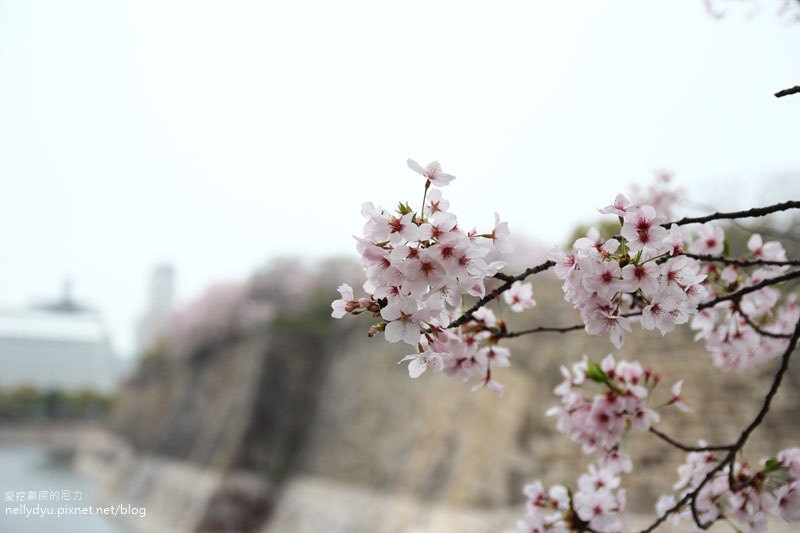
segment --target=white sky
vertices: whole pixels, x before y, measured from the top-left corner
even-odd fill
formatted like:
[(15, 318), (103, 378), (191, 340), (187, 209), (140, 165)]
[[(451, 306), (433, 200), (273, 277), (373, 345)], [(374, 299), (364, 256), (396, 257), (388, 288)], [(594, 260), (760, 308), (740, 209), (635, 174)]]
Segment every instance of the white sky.
[(654, 169), (667, 167), (701, 200), (723, 207), (755, 202), (764, 182), (799, 171), (800, 96), (775, 99), (772, 92), (800, 83), (800, 25), (789, 26), (774, 15), (770, 0), (753, 20), (738, 14), (720, 22), (708, 16), (701, 0), (438, 2), (174, 2), (41, 2), (0, 0), (0, 306), (21, 305), (56, 294), (64, 276), (74, 279), (77, 295), (99, 307), (109, 319), (117, 349), (131, 351), (133, 322), (144, 306), (147, 275), (155, 263), (169, 260), (177, 269), (181, 299), (189, 299), (213, 281), (243, 277), (272, 256), (354, 254), (351, 235), (361, 230), (360, 204), (367, 199), (385, 205), (420, 200), (420, 182), (405, 166), (405, 159), (438, 160), (459, 178), (445, 191), (464, 225), (488, 226), (497, 210), (516, 232), (531, 235), (546, 243), (561, 242), (575, 221), (593, 219), (594, 210), (635, 181), (649, 182)]

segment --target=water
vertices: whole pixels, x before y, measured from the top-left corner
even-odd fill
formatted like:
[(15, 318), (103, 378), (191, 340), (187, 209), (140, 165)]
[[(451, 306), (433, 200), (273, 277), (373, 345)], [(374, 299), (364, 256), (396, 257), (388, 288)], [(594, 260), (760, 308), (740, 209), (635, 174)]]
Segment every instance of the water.
[[(71, 468), (69, 458), (52, 452), (41, 446), (18, 446), (0, 445), (0, 533), (120, 533), (124, 531), (117, 518), (88, 514), (83, 515), (71, 514), (77, 510), (85, 510), (96, 505), (92, 483)], [(25, 511), (32, 513), (28, 518), (23, 515)], [(41, 492), (47, 491), (46, 500)], [(14, 510), (21, 514), (13, 515)], [(59, 499), (55, 500), (56, 492)], [(60, 510), (62, 516), (57, 516)]]

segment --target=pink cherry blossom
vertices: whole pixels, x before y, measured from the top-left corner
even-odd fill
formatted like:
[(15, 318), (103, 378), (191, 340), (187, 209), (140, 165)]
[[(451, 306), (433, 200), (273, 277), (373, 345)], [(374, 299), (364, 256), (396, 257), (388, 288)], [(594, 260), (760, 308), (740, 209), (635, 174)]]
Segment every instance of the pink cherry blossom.
[(621, 272), (623, 282), (622, 286), (626, 292), (635, 292), (640, 290), (648, 294), (654, 294), (659, 291), (660, 283), (660, 267), (653, 262), (648, 262), (639, 264), (629, 264), (624, 267)]
[(673, 386), (671, 390), (672, 396), (669, 402), (669, 404), (673, 405), (683, 412), (688, 413), (693, 412), (693, 409), (684, 403), (683, 399), (681, 391), (682, 391), (683, 380), (678, 380)]
[(605, 262), (594, 265), (591, 271), (586, 273), (582, 280), (583, 287), (590, 292), (594, 292), (603, 297), (609, 297), (613, 295), (624, 288), (622, 281), (620, 265), (616, 262)]
[(428, 313), (420, 310), (418, 306), (417, 301), (411, 298), (399, 298), (392, 301), (385, 307), (381, 311), (381, 316), (388, 322), (385, 328), (385, 337), (388, 342), (393, 343), (403, 341), (415, 347), (419, 342), (420, 334), (420, 321), (430, 318)]
[(672, 223), (670, 227), (669, 232), (664, 242), (668, 247), (669, 254), (674, 256), (684, 253), (684, 248), (685, 236), (682, 227)]
[(338, 319), (342, 318), (346, 314), (354, 310), (352, 305), (353, 303), (354, 297), (352, 288), (348, 284), (343, 284), (337, 289), (342, 298), (332, 302), (332, 311), (331, 316)]
[(415, 172), (425, 177), (429, 183), (439, 187), (448, 185), (451, 181), (455, 179), (455, 176), (443, 172), (442, 168), (438, 161), (433, 161), (423, 168), (418, 162), (408, 158), (407, 163), (408, 167)]
[(631, 210), (625, 215), (621, 233), (628, 242), (629, 248), (635, 252), (641, 251), (648, 254), (656, 255), (664, 250), (664, 241), (667, 236), (667, 231), (659, 225), (664, 222), (664, 218), (656, 215), (655, 209), (647, 204)]
[(621, 348), (624, 342), (624, 331), (631, 332), (630, 320), (602, 307), (597, 306), (593, 312), (588, 315), (585, 328), (587, 333), (594, 335), (602, 335), (608, 333), (612, 343), (616, 348)]
[(630, 202), (626, 196), (622, 194), (617, 194), (613, 203), (605, 207), (597, 209), (601, 214), (615, 214), (623, 218), (627, 213), (629, 209), (637, 207), (640, 204)]
[(443, 369), (443, 361), (441, 355), (427, 351), (406, 356), (397, 363), (399, 364), (410, 360), (408, 367), (409, 375), (412, 378), (416, 378), (423, 374), (429, 367), (439, 371)]
[(760, 234), (756, 233), (749, 238), (747, 245), (748, 249), (752, 252), (754, 256), (760, 259), (775, 261), (786, 261), (786, 254), (784, 249), (780, 242), (772, 241), (764, 243)]
[(438, 214), (447, 212), (449, 208), (449, 201), (443, 198), (441, 190), (433, 188), (427, 192), (427, 202), (425, 216), (430, 217)]
[(509, 253), (513, 251), (513, 245), (510, 240), (510, 230), (507, 222), (501, 222), (499, 215), (495, 212), (495, 225), (490, 237), (492, 239), (495, 249), (502, 253)]
[(690, 251), (696, 254), (717, 255), (721, 254), (724, 248), (724, 231), (719, 225), (705, 224), (698, 228), (698, 237), (690, 244)]
[(518, 313), (527, 309), (531, 309), (536, 306), (536, 302), (533, 298), (533, 289), (531, 283), (524, 283), (517, 281), (512, 284), (510, 289), (503, 293), (503, 298), (505, 302), (509, 306), (511, 310)]

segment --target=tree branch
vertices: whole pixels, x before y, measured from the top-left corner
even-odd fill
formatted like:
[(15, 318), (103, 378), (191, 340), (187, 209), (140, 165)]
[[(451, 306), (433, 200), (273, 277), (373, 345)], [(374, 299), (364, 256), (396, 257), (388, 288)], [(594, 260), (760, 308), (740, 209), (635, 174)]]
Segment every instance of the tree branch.
[(677, 221), (662, 224), (662, 227), (669, 229), (672, 224), (683, 225), (698, 223), (703, 223), (715, 220), (747, 218), (764, 216), (773, 213), (787, 210), (800, 208), (800, 201), (788, 201), (777, 204), (735, 212), (719, 212), (700, 217), (685, 217)]
[(800, 270), (796, 270), (786, 274), (772, 278), (767, 279), (761, 282), (751, 286), (745, 287), (734, 292), (719, 296), (711, 300), (698, 305), (698, 310), (700, 310), (711, 307), (723, 301), (733, 300), (737, 300), (742, 296), (759, 290), (765, 287), (785, 282), (793, 279), (800, 278)]
[(779, 91), (775, 93), (775, 97), (781, 98), (782, 97), (793, 94), (800, 93), (800, 85), (789, 88)]
[(543, 332), (565, 333), (567, 332), (581, 330), (585, 328), (585, 324), (581, 323), (575, 325), (559, 327), (541, 326), (529, 329), (513, 332), (501, 332), (494, 336), (494, 338), (512, 338), (534, 333)]
[(759, 334), (766, 337), (776, 338), (783, 339), (787, 339), (792, 336), (789, 334), (784, 334), (768, 332), (762, 328), (752, 320), (752, 318), (743, 311), (738, 301), (735, 301), (735, 307), (736, 311), (739, 315), (743, 317), (747, 324), (752, 328)]
[(685, 253), (678, 254), (697, 260), (707, 262), (715, 262), (742, 267), (761, 266), (800, 266), (800, 260), (794, 260), (778, 261), (758, 259), (749, 260), (743, 259), (732, 259), (719, 256)]

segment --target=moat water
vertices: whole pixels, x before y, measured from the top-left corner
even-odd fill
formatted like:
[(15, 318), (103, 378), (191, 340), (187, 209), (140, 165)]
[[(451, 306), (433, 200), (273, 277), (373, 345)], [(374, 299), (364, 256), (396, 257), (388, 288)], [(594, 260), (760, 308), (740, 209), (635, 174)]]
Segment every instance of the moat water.
[(13, 533), (55, 532), (64, 533), (124, 533), (121, 518), (99, 514), (105, 512), (105, 508), (98, 509), (95, 499), (96, 490), (91, 481), (79, 475), (72, 467), (69, 454), (55, 452), (43, 446), (4, 445), (0, 446), (0, 496), (2, 503), (0, 507), (0, 533)]

